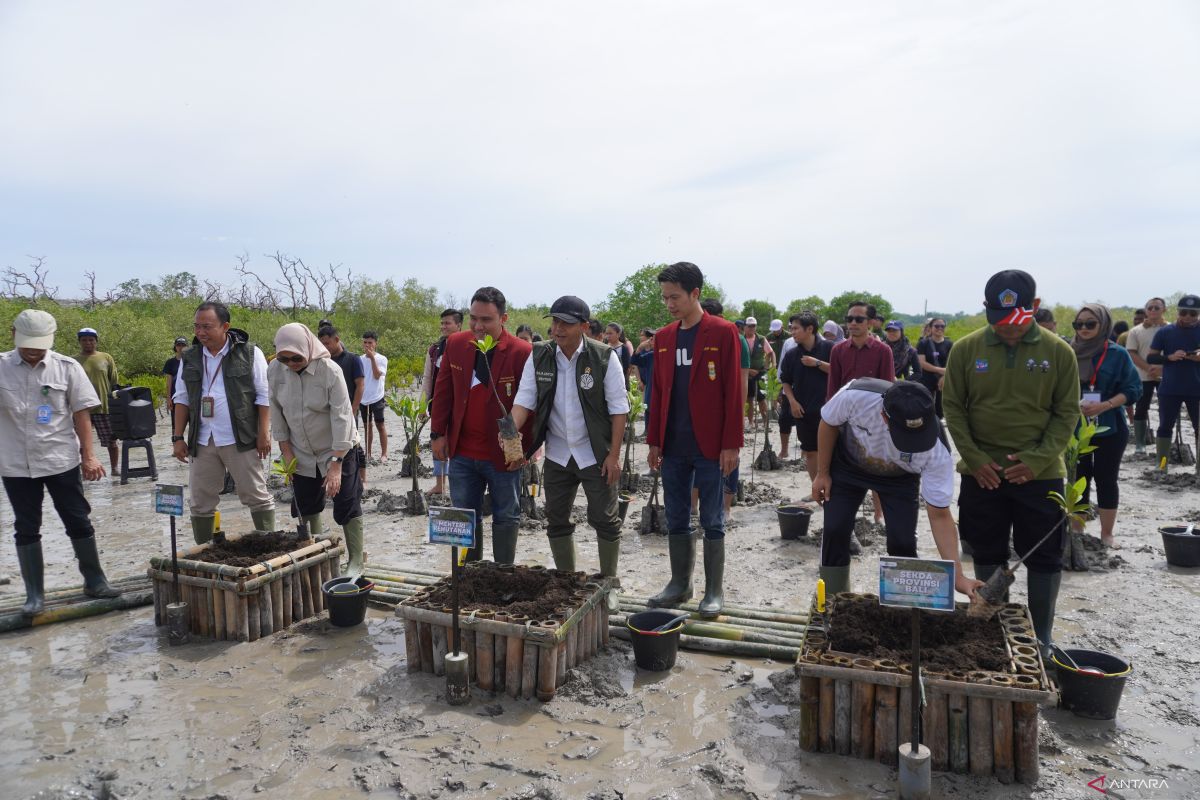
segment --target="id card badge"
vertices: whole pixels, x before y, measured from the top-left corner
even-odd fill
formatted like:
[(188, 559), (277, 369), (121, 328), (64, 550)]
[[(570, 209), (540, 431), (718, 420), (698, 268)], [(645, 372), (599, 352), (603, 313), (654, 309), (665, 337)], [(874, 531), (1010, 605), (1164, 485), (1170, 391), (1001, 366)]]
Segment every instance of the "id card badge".
[(1081, 403), (1097, 403), (1101, 402), (1101, 392), (1092, 392), (1083, 392), (1081, 396)]
[(52, 416), (53, 410), (51, 406), (47, 404), (39, 405), (36, 411), (36, 420), (38, 424), (46, 425), (50, 423)]
[(201, 416), (204, 418), (212, 418), (214, 415), (214, 397), (202, 397), (201, 402)]

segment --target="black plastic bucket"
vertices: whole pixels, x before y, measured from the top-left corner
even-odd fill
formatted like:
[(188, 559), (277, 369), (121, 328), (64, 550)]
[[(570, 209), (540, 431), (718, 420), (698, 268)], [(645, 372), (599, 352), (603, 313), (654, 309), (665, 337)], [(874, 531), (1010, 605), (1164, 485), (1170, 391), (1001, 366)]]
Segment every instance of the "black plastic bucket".
[[(1063, 648), (1081, 669), (1077, 670), (1062, 661), (1056, 652), (1053, 657), (1060, 689), (1060, 706), (1082, 717), (1097, 719), (1111, 719), (1115, 717), (1126, 680), (1132, 670), (1131, 663), (1114, 655), (1100, 651)], [(1089, 668), (1098, 669), (1099, 673), (1085, 671)]]
[(675, 611), (651, 610), (635, 613), (628, 617), (626, 624), (631, 633), (631, 640), (637, 666), (647, 671), (667, 671), (675, 665), (680, 635), (684, 620), (667, 630), (655, 633), (649, 631), (679, 616)]
[(807, 536), (809, 526), (813, 511), (810, 507), (798, 505), (783, 505), (776, 508), (781, 536), (784, 540), (796, 540)]
[(1189, 534), (1187, 526), (1164, 526), (1159, 529), (1163, 542), (1166, 559), (1169, 565), (1180, 567), (1200, 567), (1200, 524), (1193, 527)]
[(338, 576), (322, 584), (322, 592), (325, 597), (331, 624), (340, 627), (351, 627), (361, 624), (365, 618), (370, 591), (374, 588), (373, 582), (364, 577), (358, 577), (354, 583), (358, 588), (353, 591), (336, 591), (337, 587), (349, 584), (351, 580), (350, 576)]

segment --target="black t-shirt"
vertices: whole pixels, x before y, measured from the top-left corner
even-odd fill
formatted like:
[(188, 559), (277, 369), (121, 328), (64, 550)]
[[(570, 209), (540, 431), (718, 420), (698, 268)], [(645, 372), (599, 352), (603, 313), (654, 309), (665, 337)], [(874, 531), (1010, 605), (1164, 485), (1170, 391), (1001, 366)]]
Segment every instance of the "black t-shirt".
[(807, 350), (799, 343), (785, 354), (781, 367), (780, 379), (782, 383), (790, 385), (794, 396), (806, 415), (818, 412), (824, 403), (828, 386), (828, 375), (817, 366), (809, 367), (802, 363), (803, 356), (811, 356), (820, 361), (829, 362), (833, 348), (833, 343), (818, 335), (811, 350)]
[(689, 402), (689, 386), (692, 364), (695, 357), (695, 341), (699, 325), (686, 329), (680, 328), (677, 333), (674, 372), (668, 414), (664, 453), (675, 457), (690, 458), (699, 456), (700, 452), (694, 433)]
[(180, 363), (180, 360), (176, 357), (172, 357), (166, 361), (162, 370), (162, 374), (173, 377), (177, 375)]
[[(931, 366), (945, 368), (952, 345), (951, 339), (944, 339), (939, 343), (928, 337), (919, 341), (918, 354), (925, 357), (927, 363)], [(924, 370), (921, 374), (921, 383), (934, 392), (941, 376)]]
[(348, 395), (352, 405), (356, 389), (356, 379), (365, 377), (362, 359), (357, 355), (349, 352), (344, 346), (339, 356), (331, 356), (331, 359), (342, 369), (347, 388)]

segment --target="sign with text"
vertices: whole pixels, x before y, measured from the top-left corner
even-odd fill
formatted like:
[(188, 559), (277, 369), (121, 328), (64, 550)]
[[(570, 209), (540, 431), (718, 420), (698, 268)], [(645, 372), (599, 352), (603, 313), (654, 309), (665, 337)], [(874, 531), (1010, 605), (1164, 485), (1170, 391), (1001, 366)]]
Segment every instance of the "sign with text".
[(158, 484), (155, 490), (154, 497), (154, 506), (156, 513), (166, 514), (173, 516), (182, 516), (184, 512), (184, 487), (179, 485)]
[(471, 509), (464, 509), (434, 506), (429, 508), (429, 524), (428, 543), (439, 544), (469, 548), (475, 546), (475, 511)]
[(909, 558), (881, 557), (879, 563), (879, 596), (881, 605), (937, 611), (954, 611), (954, 596), (955, 570), (953, 561)]

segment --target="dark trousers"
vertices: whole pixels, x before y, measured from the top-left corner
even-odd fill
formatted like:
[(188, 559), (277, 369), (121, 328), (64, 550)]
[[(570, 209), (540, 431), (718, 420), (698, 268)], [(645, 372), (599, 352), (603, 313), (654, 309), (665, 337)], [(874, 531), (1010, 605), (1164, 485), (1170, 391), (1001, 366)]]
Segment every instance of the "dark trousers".
[(77, 467), (55, 475), (37, 478), (3, 477), (3, 484), (15, 515), (15, 539), (18, 547), (38, 543), (41, 538), (40, 532), (44, 491), (48, 491), (68, 536), (72, 539), (85, 539), (94, 536), (94, 530), (89, 517), (91, 508), (84, 494), (81, 469)]
[(885, 522), (888, 555), (910, 557), (917, 557), (917, 540), (916, 529), (919, 507), (919, 476), (907, 475), (894, 478), (867, 475), (835, 455), (831, 468), (830, 477), (832, 485), (829, 499), (823, 504), (824, 526), (821, 548), (821, 565), (837, 567), (850, 565), (850, 538), (861, 507), (868, 491), (876, 491), (879, 496)]
[(554, 538), (573, 535), (576, 526), (571, 522), (572, 510), (578, 489), (582, 484), (587, 504), (587, 522), (596, 530), (598, 540), (619, 541), (621, 524), (618, 512), (618, 494), (616, 485), (610, 485), (601, 473), (601, 467), (599, 463), (580, 469), (572, 457), (564, 467), (549, 459), (545, 461), (543, 472), (543, 482), (548, 538)]
[(699, 520), (706, 539), (723, 539), (725, 535), (724, 528), (724, 493), (725, 479), (721, 472), (719, 461), (698, 456), (687, 458), (665, 455), (660, 466), (666, 520), (669, 535), (691, 535), (690, 518), (691, 492), (694, 486), (699, 493)]
[(1097, 449), (1080, 457), (1076, 476), (1089, 478), (1082, 500), (1089, 503), (1092, 484), (1096, 487), (1098, 507), (1102, 509), (1117, 509), (1119, 501), (1119, 489), (1118, 474), (1122, 458), (1128, 442), (1124, 428), (1113, 434), (1092, 438), (1091, 443)]
[(1030, 571), (1042, 573), (1061, 572), (1062, 566), (1061, 556), (1068, 527), (1062, 523), (1062, 511), (1047, 496), (1050, 491), (1063, 492), (1063, 479), (1035, 480), (1025, 484), (1016, 484), (1002, 480), (1000, 487), (990, 490), (981, 488), (972, 475), (962, 475), (960, 484), (959, 505), (959, 536), (971, 546), (975, 562), (979, 564), (1005, 564), (1012, 555), (1009, 544), (1010, 534), (1018, 555), (1024, 555), (1052, 528), (1059, 526), (1057, 535), (1052, 535), (1035, 550), (1024, 563)]
[(1160, 383), (1159, 381), (1143, 381), (1141, 385), (1141, 393), (1134, 407), (1134, 420), (1148, 420), (1150, 406), (1157, 389)]
[[(341, 486), (338, 493), (333, 499), (333, 517), (336, 524), (343, 525), (350, 520), (362, 516), (361, 498), (363, 490), (359, 471), (359, 450), (352, 448), (341, 463)], [(297, 474), (293, 476), (294, 495), (298, 512), (303, 517), (322, 513), (326, 506), (326, 499), (323, 476), (318, 467), (316, 478)]]
[(1181, 407), (1185, 407), (1194, 429), (1200, 429), (1200, 398), (1171, 395), (1165, 395), (1159, 394), (1159, 425), (1157, 431), (1157, 438), (1173, 438), (1175, 430), (1176, 423), (1180, 416)]

